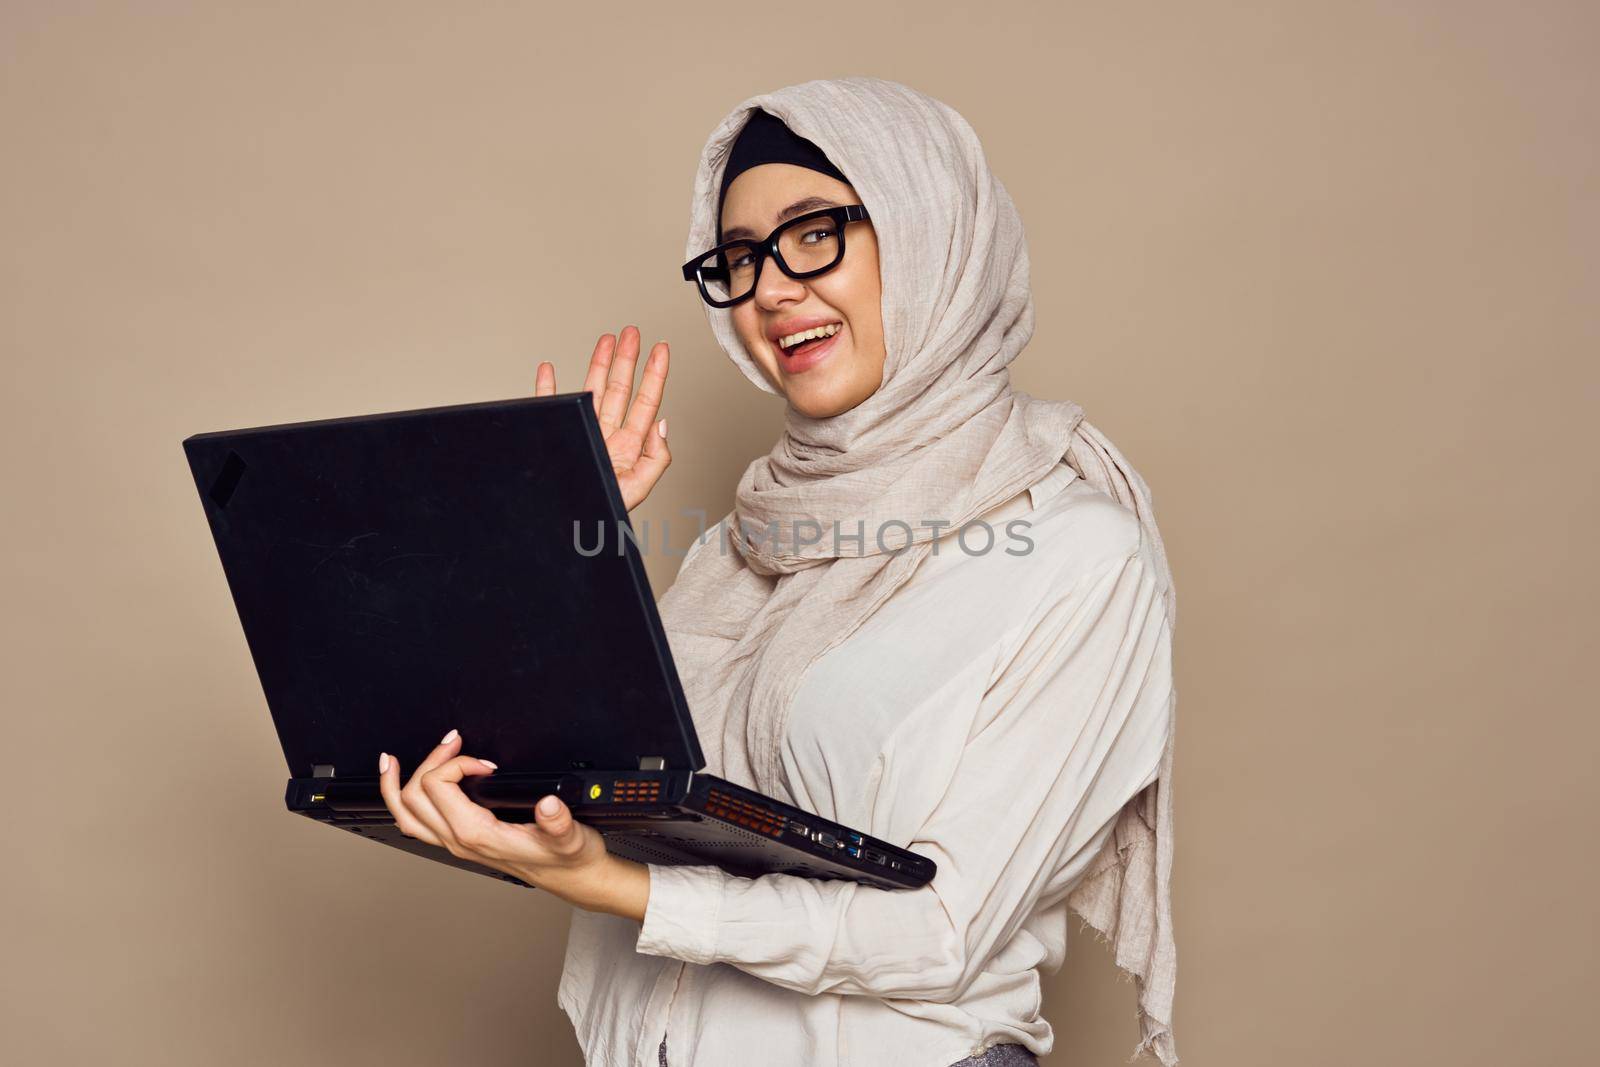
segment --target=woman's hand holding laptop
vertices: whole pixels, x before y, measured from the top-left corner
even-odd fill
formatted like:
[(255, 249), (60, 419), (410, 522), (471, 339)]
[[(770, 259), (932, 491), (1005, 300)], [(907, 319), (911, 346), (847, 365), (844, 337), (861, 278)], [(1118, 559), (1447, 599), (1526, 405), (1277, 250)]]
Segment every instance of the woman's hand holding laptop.
[[(595, 408), (626, 509), (631, 511), (644, 500), (672, 460), (667, 447), (665, 419), (656, 420), (668, 371), (669, 347), (666, 341), (657, 342), (652, 348), (635, 396), (632, 382), (640, 347), (639, 329), (629, 324), (621, 332), (620, 339), (605, 333), (597, 342), (582, 389), (593, 393)], [(537, 366), (535, 396), (547, 396), (556, 394), (554, 365), (545, 360)]]
[(506, 823), (465, 795), (459, 784), (464, 777), (491, 774), (497, 767), (492, 762), (461, 754), (462, 736), (453, 728), (401, 786), (399, 760), (385, 752), (379, 756), (379, 789), (396, 826), (408, 836), (448, 850), (453, 855), (511, 875), (586, 910), (616, 914), (643, 922), (649, 894), (649, 872), (645, 865), (609, 853), (602, 835), (594, 828), (573, 818), (567, 805), (554, 795), (547, 795), (534, 807), (534, 823)]

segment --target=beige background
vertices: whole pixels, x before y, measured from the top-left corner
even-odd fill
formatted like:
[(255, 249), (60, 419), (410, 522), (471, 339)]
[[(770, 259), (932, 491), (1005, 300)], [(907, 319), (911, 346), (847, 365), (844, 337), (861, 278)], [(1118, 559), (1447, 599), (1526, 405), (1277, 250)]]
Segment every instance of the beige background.
[[(675, 345), (668, 403), (676, 462), (644, 516), (727, 507), (738, 473), (778, 432), (780, 406), (747, 385), (716, 348), (693, 292), (677, 278), (694, 160), (715, 121), (747, 94), (814, 77), (866, 72), (905, 81), (955, 106), (974, 124), (1024, 216), (1034, 257), (1038, 334), (1015, 368), (1022, 389), (1079, 400), (1151, 482), (1179, 584), (1178, 1046), (1192, 1066), (1584, 1062), (1595, 990), (1593, 700), (1596, 356), (1600, 348), (1600, 18), (1587, 3), (646, 5), (557, 13), (501, 3), (95, 4), (6, 0), (0, 7), (0, 335), (4, 363), (3, 690), (6, 744), (0, 1058), (23, 1064), (579, 1063), (571, 1028), (554, 1003), (566, 906), (316, 827), (281, 810), (285, 769), (179, 442), (191, 432), (523, 395), (546, 356), (574, 390), (595, 337), (630, 322)], [(1119, 1065), (1133, 1044), (1132, 991), (1084, 936), (1044, 1004), (1058, 1037), (1049, 1065)]]

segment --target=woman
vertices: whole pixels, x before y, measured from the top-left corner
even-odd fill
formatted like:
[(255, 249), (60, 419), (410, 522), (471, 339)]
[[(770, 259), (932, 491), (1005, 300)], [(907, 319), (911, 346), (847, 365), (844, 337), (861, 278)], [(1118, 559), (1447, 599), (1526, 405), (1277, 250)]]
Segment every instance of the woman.
[[(1172, 585), (1144, 483), (1071, 402), (1041, 401), (1011, 389), (1007, 366), (1032, 335), (1033, 311), (1021, 222), (968, 124), (948, 106), (891, 81), (852, 78), (809, 82), (745, 100), (711, 133), (696, 173), (686, 275), (697, 282), (719, 343), (755, 386), (786, 398), (784, 436), (741, 477), (734, 510), (692, 548), (659, 606), (711, 771), (935, 858), (939, 873), (921, 890), (892, 890), (778, 874), (742, 879), (714, 867), (666, 867), (621, 860), (553, 796), (540, 801), (534, 825), (501, 824), (458, 789), (462, 776), (493, 773), (452, 731), (403, 787), (395, 760), (380, 758), (385, 797), (402, 831), (551, 890), (575, 906), (559, 996), (590, 1063), (716, 1067), (735, 1064), (1027, 1064), (1052, 1047), (1052, 1028), (1039, 1014), (1040, 975), (1062, 964), (1070, 906), (1114, 942), (1117, 962), (1140, 981), (1141, 1048), (1175, 1063), (1170, 1016), (1175, 967), (1167, 886), (1171, 857)], [(628, 505), (642, 499), (667, 463), (664, 422), (650, 429), (665, 381), (667, 346), (652, 350), (634, 406), (627, 408), (638, 336), (625, 330), (620, 348), (603, 337), (589, 374)], [(553, 371), (541, 365), (537, 392), (554, 392)]]

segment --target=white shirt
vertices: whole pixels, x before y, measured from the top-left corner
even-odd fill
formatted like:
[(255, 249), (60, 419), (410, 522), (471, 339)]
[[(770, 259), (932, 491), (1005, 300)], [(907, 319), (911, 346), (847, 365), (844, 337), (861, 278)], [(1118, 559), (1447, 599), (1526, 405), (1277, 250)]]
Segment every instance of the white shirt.
[(1054, 1045), (1051, 1025), (1039, 1015), (1042, 976), (1061, 967), (1069, 933), (1066, 895), (1104, 846), (1121, 806), (1155, 780), (1167, 736), (1172, 695), (1171, 633), (1157, 567), (1134, 514), (1061, 464), (1031, 489), (984, 516), (996, 535), (988, 552), (981, 528), (969, 531), (964, 552), (953, 531), (857, 632), (813, 663), (797, 689), (784, 737), (784, 784), (798, 806), (935, 859), (938, 874), (922, 889), (896, 890), (782, 874), (742, 879), (713, 866), (649, 866), (650, 894), (644, 922), (574, 909), (557, 1001), (571, 1019), (589, 1067), (655, 1067), (663, 1034), (672, 1067), (745, 1067), (756, 1060), (778, 1067), (830, 1067), (891, 1062), (911, 1067), (943, 1067), (997, 1043), (1017, 1041), (1042, 1056)]

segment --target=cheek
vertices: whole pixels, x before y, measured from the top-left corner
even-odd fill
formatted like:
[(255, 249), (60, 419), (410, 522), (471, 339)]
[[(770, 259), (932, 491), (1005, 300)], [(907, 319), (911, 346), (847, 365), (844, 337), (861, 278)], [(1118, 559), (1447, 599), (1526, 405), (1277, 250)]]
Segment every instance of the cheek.
[(740, 339), (748, 345), (753, 332), (750, 302), (746, 302), (736, 307), (732, 313), (731, 320), (735, 330)]
[(848, 318), (857, 346), (875, 347), (881, 343), (882, 330), (881, 319), (881, 293), (875, 261), (853, 266), (846, 272), (842, 267), (837, 278), (838, 285), (828, 294), (832, 306)]
[(745, 351), (758, 367), (762, 368), (770, 381), (777, 377), (777, 361), (762, 333), (758, 317), (754, 309), (754, 301), (746, 301), (734, 309), (731, 321), (737, 335)]
[(752, 306), (753, 301), (747, 301), (735, 309), (732, 316), (732, 322), (735, 330), (746, 351), (756, 358), (762, 358), (765, 354), (757, 318)]

